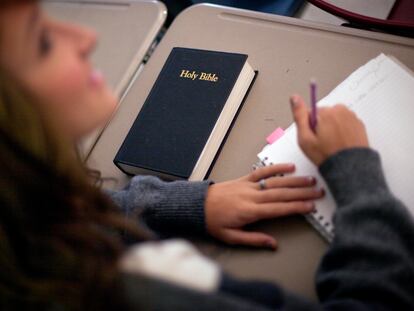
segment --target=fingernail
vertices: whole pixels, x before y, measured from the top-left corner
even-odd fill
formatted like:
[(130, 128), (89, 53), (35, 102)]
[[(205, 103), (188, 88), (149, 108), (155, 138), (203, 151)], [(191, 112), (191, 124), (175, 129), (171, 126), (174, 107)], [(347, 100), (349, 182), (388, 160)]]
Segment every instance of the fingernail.
[(313, 184), (316, 183), (316, 178), (312, 176), (308, 176), (310, 177), (307, 177), (308, 181)]
[(268, 240), (265, 242), (265, 246), (269, 248), (274, 250), (275, 248), (276, 250), (276, 244), (275, 242), (271, 240)]
[(315, 209), (315, 205), (314, 202), (306, 202), (305, 205), (306, 209), (310, 210), (308, 211), (313, 211)]
[(314, 188), (313, 190), (315, 194), (325, 195), (323, 194), (325, 194), (325, 190), (322, 188), (316, 189), (318, 188)]
[(297, 106), (299, 102), (298, 99), (298, 96), (297, 95), (293, 95), (290, 97), (290, 101), (292, 108), (298, 107)]

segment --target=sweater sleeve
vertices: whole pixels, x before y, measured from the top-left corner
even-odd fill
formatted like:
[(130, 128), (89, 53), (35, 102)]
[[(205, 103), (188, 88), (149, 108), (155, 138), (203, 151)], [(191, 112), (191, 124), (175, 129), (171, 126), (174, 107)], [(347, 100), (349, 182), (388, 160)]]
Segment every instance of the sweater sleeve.
[(204, 203), (208, 187), (212, 181), (193, 182), (179, 181), (165, 182), (156, 177), (148, 176), (135, 176), (124, 190), (116, 191), (106, 191), (106, 192), (127, 217), (141, 221), (151, 229), (157, 233), (168, 234), (175, 232), (182, 231), (194, 233), (206, 233), (204, 209)]
[(337, 204), (337, 210), (334, 218), (335, 228), (335, 236), (332, 243), (319, 268), (316, 279), (318, 296), (325, 309), (356, 310), (411, 310), (414, 306), (414, 223), (411, 215), (402, 203), (388, 189), (382, 170), (379, 154), (372, 150), (364, 148), (356, 148), (342, 151), (330, 158), (320, 166), (320, 171), (327, 182)]
[[(411, 216), (404, 206), (392, 195), (387, 186), (382, 171), (379, 155), (371, 149), (347, 149), (331, 157), (320, 167), (320, 171), (330, 188), (338, 206), (334, 221), (336, 228), (335, 237), (318, 270), (316, 281), (320, 304), (313, 303), (288, 292), (277, 286), (269, 283), (250, 281), (239, 281), (225, 274), (221, 274), (221, 281), (216, 292), (204, 293), (151, 279), (147, 281), (153, 283), (134, 282), (135, 285), (144, 286), (139, 290), (130, 286), (128, 292), (135, 303), (149, 303), (148, 309), (167, 310), (174, 309), (193, 310), (195, 305), (201, 310), (276, 310), (412, 310), (414, 303), (414, 289), (412, 285), (414, 278), (414, 224)], [(204, 188), (204, 194), (209, 183), (197, 183), (193, 186)], [(154, 180), (155, 189), (164, 186), (162, 182)], [(122, 191), (116, 199), (129, 199)], [(140, 292), (144, 294), (146, 299), (136, 299)], [(185, 217), (184, 223), (191, 222)], [(171, 221), (174, 217), (165, 217)], [(161, 216), (161, 222), (166, 221)]]

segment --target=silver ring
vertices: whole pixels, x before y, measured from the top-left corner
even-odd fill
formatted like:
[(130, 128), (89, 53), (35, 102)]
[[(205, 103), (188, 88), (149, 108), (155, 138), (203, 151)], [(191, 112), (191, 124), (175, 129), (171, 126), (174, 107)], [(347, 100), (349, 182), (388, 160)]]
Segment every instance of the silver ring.
[(265, 179), (261, 179), (259, 182), (260, 190), (265, 190), (266, 188), (266, 184)]

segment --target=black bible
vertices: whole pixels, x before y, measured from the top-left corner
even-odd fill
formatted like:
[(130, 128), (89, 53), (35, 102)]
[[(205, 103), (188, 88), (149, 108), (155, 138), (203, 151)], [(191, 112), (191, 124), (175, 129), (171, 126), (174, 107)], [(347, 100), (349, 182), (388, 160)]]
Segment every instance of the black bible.
[(204, 180), (215, 158), (238, 111), (254, 80), (256, 73), (247, 61), (248, 55), (242, 54), (193, 49), (176, 47), (172, 49), (154, 85), (131, 128), (114, 159), (114, 163), (124, 172), (128, 174), (155, 175), (168, 180), (180, 179), (197, 180)]

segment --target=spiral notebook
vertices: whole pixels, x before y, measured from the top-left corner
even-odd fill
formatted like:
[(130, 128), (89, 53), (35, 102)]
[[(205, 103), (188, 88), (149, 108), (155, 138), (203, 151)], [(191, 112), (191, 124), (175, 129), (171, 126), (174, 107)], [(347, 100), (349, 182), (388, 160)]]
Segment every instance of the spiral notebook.
[[(409, 208), (412, 215), (414, 215), (414, 193), (412, 187), (414, 183), (414, 164), (412, 160), (414, 153), (414, 140), (412, 136), (414, 132), (414, 75), (410, 70), (393, 57), (381, 54), (358, 69), (339, 85), (327, 96), (318, 102), (318, 107), (331, 106), (337, 103), (342, 103), (355, 112), (366, 126), (368, 136), (371, 147), (380, 153), (386, 180), (392, 192)], [(300, 149), (297, 143), (297, 130), (295, 124), (292, 124), (281, 138), (271, 145), (267, 145), (258, 155), (261, 165), (267, 165), (286, 162), (293, 162), (296, 166), (296, 175), (311, 175), (316, 177), (320, 186), (327, 190), (325, 198), (316, 202), (316, 212), (306, 215), (307, 220), (330, 242), (334, 235), (333, 216), (336, 208), (334, 200), (327, 186), (315, 166), (307, 158)]]

